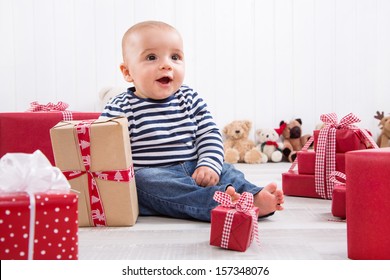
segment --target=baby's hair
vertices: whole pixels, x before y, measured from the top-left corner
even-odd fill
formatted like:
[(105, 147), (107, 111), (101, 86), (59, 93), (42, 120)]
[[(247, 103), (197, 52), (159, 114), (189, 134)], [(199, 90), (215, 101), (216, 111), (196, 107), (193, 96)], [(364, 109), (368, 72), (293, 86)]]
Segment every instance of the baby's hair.
[(168, 30), (174, 31), (175, 32), (180, 36), (179, 32), (172, 26), (164, 22), (159, 21), (155, 21), (149, 20), (151, 21), (145, 21), (137, 23), (132, 26), (127, 30), (123, 36), (122, 41), (122, 47), (123, 57), (125, 54), (124, 52), (127, 41), (130, 35), (135, 33), (136, 32), (142, 31), (146, 29), (158, 28)]

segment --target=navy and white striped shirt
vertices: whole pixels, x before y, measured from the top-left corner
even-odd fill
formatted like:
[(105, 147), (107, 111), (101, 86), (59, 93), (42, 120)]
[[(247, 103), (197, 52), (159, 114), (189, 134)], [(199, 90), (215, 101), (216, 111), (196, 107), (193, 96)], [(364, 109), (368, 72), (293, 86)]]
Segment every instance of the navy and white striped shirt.
[(128, 119), (130, 140), (131, 144), (134, 167), (137, 168), (149, 166), (165, 166), (189, 160), (198, 160), (197, 166), (209, 166), (220, 175), (223, 162), (223, 147), (221, 135), (208, 110), (206, 104), (199, 95), (184, 84), (176, 93), (165, 99), (161, 100), (143, 99), (135, 95), (135, 88), (130, 88), (125, 92), (117, 96), (108, 102), (100, 116), (105, 117), (112, 117), (123, 116)]

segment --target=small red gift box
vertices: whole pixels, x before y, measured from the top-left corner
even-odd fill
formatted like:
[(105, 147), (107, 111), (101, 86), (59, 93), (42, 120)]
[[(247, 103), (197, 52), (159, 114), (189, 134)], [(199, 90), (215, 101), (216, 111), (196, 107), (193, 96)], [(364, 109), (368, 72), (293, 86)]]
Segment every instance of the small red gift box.
[(304, 197), (317, 198), (322, 198), (316, 191), (315, 186), (315, 176), (311, 174), (299, 174), (295, 171), (291, 171), (282, 174), (282, 188), (285, 195)]
[(64, 113), (67, 117), (71, 116), (73, 120), (90, 119), (95, 119), (100, 116), (100, 112), (86, 112), (52, 111), (50, 112), (20, 112), (0, 113), (0, 157), (7, 153), (32, 153), (37, 150), (41, 150), (46, 157), (48, 158), (52, 165), (54, 165), (54, 159), (49, 131), (51, 128), (64, 119)]
[[(216, 192), (214, 198), (218, 195), (225, 196), (227, 202), (229, 203), (221, 203), (224, 205), (218, 206), (211, 211), (211, 222), (210, 241), (210, 245), (221, 247), (227, 249), (243, 252), (247, 250), (254, 238), (258, 238), (257, 234), (258, 228), (257, 218), (259, 213), (259, 209), (253, 206), (253, 195), (248, 193), (243, 193), (237, 203), (230, 203), (230, 196), (224, 193)], [(252, 198), (252, 202), (248, 203), (244, 202), (250, 195)], [(247, 209), (240, 209), (241, 205), (244, 205), (242, 207)]]
[(4, 193), (0, 194), (0, 259), (4, 260), (17, 259), (27, 259), (42, 260), (57, 259), (61, 260), (78, 258), (78, 245), (77, 204), (77, 195), (73, 193), (59, 192), (38, 193), (32, 194), (32, 198), (25, 192), (19, 192), (15, 193)]
[[(301, 174), (315, 174), (315, 167), (316, 153), (312, 150), (309, 150), (305, 151), (298, 151), (297, 153), (298, 169), (298, 173)], [(336, 153), (336, 171), (339, 171), (345, 173), (345, 154), (343, 153)]]
[(342, 219), (346, 219), (346, 189), (345, 185), (337, 184), (334, 187), (332, 195), (332, 202), (331, 211), (333, 216), (338, 217)]
[[(343, 153), (354, 150), (358, 150), (370, 148), (371, 144), (367, 141), (361, 130), (349, 129), (337, 129), (336, 134), (336, 153)], [(318, 143), (318, 139), (320, 130), (314, 130), (313, 134), (314, 138), (314, 150), (317, 151)]]
[(389, 169), (390, 155), (390, 148), (381, 148), (348, 152), (346, 155), (346, 201), (347, 231), (348, 257), (352, 259), (390, 259), (390, 177), (388, 173)]

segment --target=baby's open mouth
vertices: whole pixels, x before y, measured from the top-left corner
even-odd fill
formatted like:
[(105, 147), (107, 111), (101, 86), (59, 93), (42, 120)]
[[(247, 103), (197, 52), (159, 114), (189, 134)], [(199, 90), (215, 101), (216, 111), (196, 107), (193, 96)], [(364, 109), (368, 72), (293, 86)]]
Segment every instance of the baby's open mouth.
[(173, 80), (169, 77), (163, 77), (157, 80), (157, 81), (163, 84), (167, 84)]

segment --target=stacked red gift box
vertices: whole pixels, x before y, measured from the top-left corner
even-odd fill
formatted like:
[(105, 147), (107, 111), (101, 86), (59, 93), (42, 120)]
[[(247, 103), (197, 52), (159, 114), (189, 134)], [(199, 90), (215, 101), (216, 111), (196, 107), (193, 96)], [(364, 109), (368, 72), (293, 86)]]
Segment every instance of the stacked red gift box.
[[(345, 218), (345, 185), (343, 181), (330, 180), (336, 172), (345, 173), (345, 154), (350, 151), (366, 149), (372, 147), (376, 147), (375, 142), (366, 130), (359, 128), (352, 124), (360, 121), (355, 115), (349, 114), (342, 118), (339, 123), (336, 115), (332, 113), (320, 116), (325, 126), (320, 130), (315, 130), (313, 134), (314, 150), (308, 150), (307, 147), (310, 143), (303, 149), (297, 153), (297, 158), (288, 172), (282, 174), (282, 182), (283, 190), (286, 195), (316, 198), (333, 199), (332, 211), (333, 215), (341, 218)], [(294, 169), (297, 164), (297, 170)]]
[(68, 104), (59, 101), (57, 104), (49, 103), (45, 105), (38, 104), (37, 102), (32, 102), (29, 110), (25, 112), (6, 112), (0, 113), (0, 158), (7, 153), (32, 153), (39, 149), (49, 160), (53, 166), (55, 165), (50, 136), (50, 129), (62, 120), (72, 120), (95, 119), (100, 116), (100, 112), (81, 112), (67, 111)]

